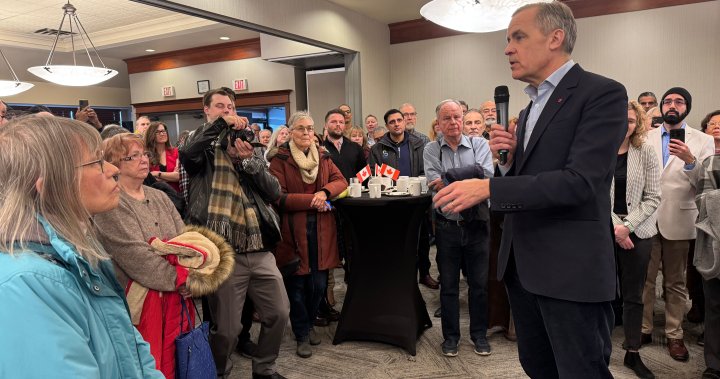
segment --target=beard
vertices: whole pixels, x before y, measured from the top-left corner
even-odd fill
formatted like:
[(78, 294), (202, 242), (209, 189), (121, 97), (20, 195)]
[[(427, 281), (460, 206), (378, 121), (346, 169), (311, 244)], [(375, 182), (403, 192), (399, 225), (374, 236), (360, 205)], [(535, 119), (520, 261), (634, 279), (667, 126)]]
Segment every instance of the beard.
[(669, 125), (676, 125), (680, 123), (685, 119), (688, 114), (688, 112), (687, 111), (681, 114), (675, 111), (671, 111), (666, 113), (662, 115), (663, 121)]
[(496, 118), (488, 117), (489, 118), (485, 118), (485, 125), (489, 127), (496, 123)]

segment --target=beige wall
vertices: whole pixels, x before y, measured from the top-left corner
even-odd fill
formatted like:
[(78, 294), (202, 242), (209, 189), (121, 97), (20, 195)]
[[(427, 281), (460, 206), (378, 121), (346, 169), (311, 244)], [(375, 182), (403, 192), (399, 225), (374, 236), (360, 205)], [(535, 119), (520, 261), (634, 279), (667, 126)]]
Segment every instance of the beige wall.
[[(199, 97), (197, 89), (197, 80), (209, 80), (211, 88), (226, 86), (232, 88), (233, 79), (248, 79), (248, 92), (253, 92), (289, 89), (293, 91), (290, 96), (292, 110), (295, 103), (295, 90), (294, 71), (292, 66), (265, 61), (260, 58), (253, 58), (240, 60), (221, 62), (157, 71), (133, 74), (130, 75), (130, 84), (132, 103), (138, 103)], [(175, 86), (175, 97), (163, 97), (161, 88), (169, 85)]]
[[(630, 99), (636, 99), (639, 93), (649, 90), (660, 96), (672, 86), (684, 86), (693, 95), (693, 108), (687, 120), (691, 126), (698, 127), (705, 114), (720, 108), (720, 45), (714, 38), (720, 34), (720, 0), (689, 5), (578, 19), (578, 38), (573, 56), (574, 60), (587, 70), (615, 79), (626, 86)], [(507, 59), (502, 53), (505, 46), (505, 31), (493, 33), (466, 35), (393, 45), (389, 48), (394, 59), (390, 63), (390, 96), (393, 107), (407, 101), (415, 103), (418, 113), (418, 128), (427, 133), (437, 102), (447, 98), (462, 98), (473, 107), (478, 107), (481, 102), (492, 98), (495, 86), (507, 84), (510, 88), (510, 111), (515, 115), (530, 102), (522, 90), (526, 85), (511, 78)]]
[(174, 3), (185, 5), (275, 29), (360, 52), (362, 78), (361, 83), (363, 108), (371, 110), (387, 108), (389, 102), (390, 68), (389, 51), (389, 30), (386, 24), (323, 0), (266, 0), (260, 1), (252, 0), (219, 1), (213, 0), (175, 0)]
[(315, 128), (320, 133), (323, 129), (325, 113), (330, 110), (337, 107), (344, 102), (345, 86), (345, 75), (344, 71), (332, 71), (330, 72), (308, 73), (307, 77), (308, 107), (315, 123)]

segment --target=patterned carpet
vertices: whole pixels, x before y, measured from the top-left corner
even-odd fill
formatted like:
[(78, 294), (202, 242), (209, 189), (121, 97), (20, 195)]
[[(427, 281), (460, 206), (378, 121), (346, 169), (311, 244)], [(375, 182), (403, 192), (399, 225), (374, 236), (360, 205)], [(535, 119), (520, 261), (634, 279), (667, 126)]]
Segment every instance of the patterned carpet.
[[(322, 337), (322, 344), (313, 347), (313, 357), (306, 359), (300, 358), (295, 353), (296, 346), (291, 329), (287, 327), (277, 364), (277, 371), (289, 379), (324, 378), (355, 378), (378, 379), (411, 378), (527, 378), (518, 361), (516, 344), (505, 339), (501, 333), (495, 333), (488, 338), (494, 352), (488, 357), (477, 356), (468, 337), (467, 292), (465, 282), (461, 280), (461, 330), (464, 334), (457, 357), (449, 358), (442, 356), (440, 349), (442, 339), (440, 319), (432, 318), (432, 314), (439, 305), (439, 291), (420, 286), (433, 322), (433, 327), (425, 331), (418, 341), (416, 357), (412, 357), (401, 348), (378, 343), (360, 342), (346, 342), (335, 346), (331, 343), (337, 323), (315, 329)], [(663, 318), (663, 304), (660, 298), (656, 305), (656, 330), (653, 337), (653, 344), (644, 346), (640, 351), (644, 362), (659, 379), (694, 379), (700, 377), (705, 367), (701, 347), (696, 344), (697, 337), (702, 329), (701, 325), (685, 323), (685, 343), (690, 352), (690, 361), (678, 362), (671, 359), (664, 346), (665, 338), (662, 332)], [(610, 370), (616, 379), (636, 378), (633, 372), (623, 366), (624, 351), (621, 346), (623, 338), (622, 327), (617, 327), (613, 334), (613, 350)], [(250, 360), (236, 354), (232, 357), (235, 364), (231, 379), (251, 378)], [(335, 270), (337, 309), (341, 309), (346, 287), (344, 283), (342, 270)], [(254, 341), (259, 331), (259, 324), (254, 324), (252, 331)], [(437, 272), (433, 262), (432, 275), (436, 278)], [(431, 251), (431, 261), (434, 262), (435, 247)]]

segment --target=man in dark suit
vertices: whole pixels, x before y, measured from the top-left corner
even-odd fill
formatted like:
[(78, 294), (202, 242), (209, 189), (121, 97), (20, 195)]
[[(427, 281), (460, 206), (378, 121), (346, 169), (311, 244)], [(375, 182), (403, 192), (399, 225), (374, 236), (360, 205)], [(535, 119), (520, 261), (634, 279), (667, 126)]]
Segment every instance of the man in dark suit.
[(490, 146), (495, 155), (501, 148), (509, 151), (507, 164), (499, 167), (495, 178), (470, 180), (452, 183), (435, 196), (435, 206), (447, 211), (458, 212), (490, 197), (492, 209), (506, 213), (498, 266), (498, 276), (505, 280), (516, 325), (520, 362), (531, 378), (610, 378), (611, 331), (614, 324), (610, 301), (616, 297), (616, 277), (610, 211), (609, 193), (617, 152), (627, 128), (627, 96), (624, 86), (614, 81), (585, 71), (570, 58), (576, 35), (576, 26), (571, 10), (561, 2), (529, 4), (515, 11), (507, 31), (508, 43), (505, 52), (509, 59), (513, 78), (530, 84), (524, 89), (533, 101), (522, 113), (517, 130), (506, 131), (499, 125), (492, 125)]
[(339, 109), (333, 109), (327, 112), (325, 119), (325, 127), (329, 135), (324, 142), (324, 146), (327, 150), (333, 162), (340, 170), (346, 179), (355, 178), (356, 174), (366, 166), (366, 162), (364, 156), (361, 146), (343, 137), (346, 129), (345, 120), (345, 113)]

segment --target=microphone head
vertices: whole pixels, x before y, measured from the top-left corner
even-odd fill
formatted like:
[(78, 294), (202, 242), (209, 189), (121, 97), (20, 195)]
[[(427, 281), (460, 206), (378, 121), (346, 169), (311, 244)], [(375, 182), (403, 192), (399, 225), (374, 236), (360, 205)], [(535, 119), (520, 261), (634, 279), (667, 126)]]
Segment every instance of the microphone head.
[(509, 101), (509, 90), (507, 86), (497, 86), (494, 91), (494, 100), (496, 104), (499, 103), (508, 103)]

